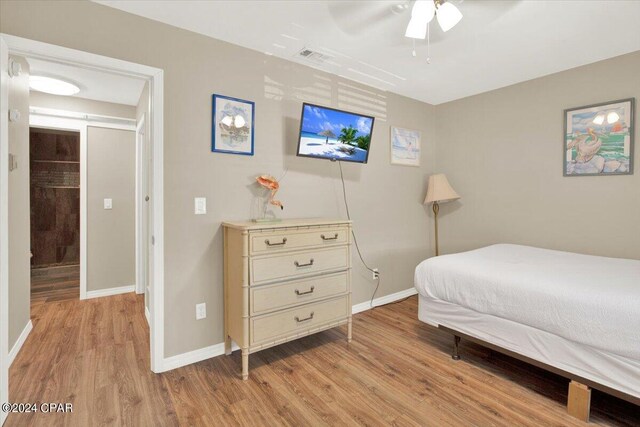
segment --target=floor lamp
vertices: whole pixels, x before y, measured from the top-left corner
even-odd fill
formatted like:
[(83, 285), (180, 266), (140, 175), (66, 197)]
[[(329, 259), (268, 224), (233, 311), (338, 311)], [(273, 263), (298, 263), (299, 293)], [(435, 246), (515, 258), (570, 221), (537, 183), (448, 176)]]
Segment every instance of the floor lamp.
[(452, 188), (444, 174), (434, 174), (429, 177), (427, 192), (424, 202), (425, 206), (432, 202), (432, 206), (435, 222), (435, 255), (439, 256), (438, 231), (438, 223), (439, 203), (447, 202), (459, 199), (460, 197)]

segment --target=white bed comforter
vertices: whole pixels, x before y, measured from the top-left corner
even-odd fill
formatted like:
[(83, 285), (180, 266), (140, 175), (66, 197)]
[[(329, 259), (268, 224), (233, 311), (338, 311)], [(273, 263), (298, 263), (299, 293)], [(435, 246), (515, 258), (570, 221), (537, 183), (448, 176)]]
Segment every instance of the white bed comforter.
[(467, 252), (431, 258), (422, 262), (415, 270), (415, 286), (420, 294), (520, 323), (584, 344), (622, 356), (640, 360), (640, 261), (592, 256), (507, 244), (499, 244)]

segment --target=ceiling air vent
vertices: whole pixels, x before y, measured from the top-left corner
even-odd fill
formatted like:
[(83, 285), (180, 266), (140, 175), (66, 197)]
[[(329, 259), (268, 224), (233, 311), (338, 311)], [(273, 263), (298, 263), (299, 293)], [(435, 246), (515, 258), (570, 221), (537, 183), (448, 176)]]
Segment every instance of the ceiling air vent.
[(294, 56), (316, 63), (324, 63), (331, 60), (332, 58), (325, 54), (310, 49), (305, 47)]

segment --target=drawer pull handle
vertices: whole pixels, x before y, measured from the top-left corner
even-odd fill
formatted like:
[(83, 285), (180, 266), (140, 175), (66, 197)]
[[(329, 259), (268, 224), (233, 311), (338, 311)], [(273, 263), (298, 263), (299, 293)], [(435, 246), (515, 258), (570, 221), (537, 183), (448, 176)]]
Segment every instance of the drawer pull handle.
[(271, 243), (269, 239), (267, 239), (265, 240), (265, 244), (268, 246), (281, 246), (286, 244), (288, 238), (284, 237), (281, 242), (275, 243)]
[(333, 240), (337, 240), (338, 236), (338, 233), (335, 233), (333, 237), (327, 237), (323, 234), (320, 236), (322, 240), (326, 241)]
[(295, 291), (295, 294), (299, 296), (304, 295), (310, 294), (314, 292), (315, 287), (313, 286), (311, 286), (310, 290), (304, 292), (300, 292), (297, 288)]
[(296, 322), (300, 323), (305, 321), (312, 320), (314, 316), (314, 312), (311, 312), (309, 316), (309, 317), (301, 319), (297, 316), (295, 316), (295, 318)]
[(300, 264), (298, 261), (294, 261), (294, 265), (297, 267), (304, 267), (311, 266), (314, 264), (314, 260), (312, 257), (309, 262), (304, 264)]

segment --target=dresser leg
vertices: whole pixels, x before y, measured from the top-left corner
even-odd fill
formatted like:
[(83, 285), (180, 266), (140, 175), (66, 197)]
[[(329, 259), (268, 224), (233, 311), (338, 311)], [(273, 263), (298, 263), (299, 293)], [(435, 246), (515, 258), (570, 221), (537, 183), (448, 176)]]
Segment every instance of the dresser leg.
[(349, 316), (348, 320), (347, 329), (347, 338), (349, 344), (352, 340), (352, 316)]
[(226, 334), (224, 343), (225, 345), (225, 355), (231, 355), (232, 353), (232, 343), (231, 338), (227, 335)]
[(249, 371), (249, 354), (248, 349), (242, 349), (242, 377), (243, 381), (248, 379)]

